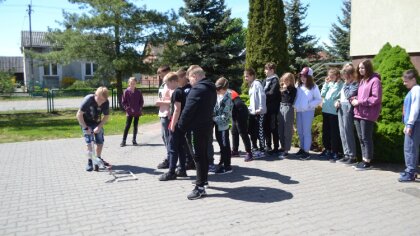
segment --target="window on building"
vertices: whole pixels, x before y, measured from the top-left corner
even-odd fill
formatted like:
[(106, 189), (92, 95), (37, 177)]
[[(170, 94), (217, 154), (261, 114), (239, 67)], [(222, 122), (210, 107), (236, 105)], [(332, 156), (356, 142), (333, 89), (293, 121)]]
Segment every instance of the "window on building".
[(86, 63), (85, 66), (85, 75), (88, 76), (93, 76), (96, 71), (97, 67), (97, 65), (93, 63), (89, 62), (90, 63)]
[(50, 63), (52, 64), (48, 64), (44, 65), (44, 75), (49, 76), (57, 76), (58, 74), (57, 64)]

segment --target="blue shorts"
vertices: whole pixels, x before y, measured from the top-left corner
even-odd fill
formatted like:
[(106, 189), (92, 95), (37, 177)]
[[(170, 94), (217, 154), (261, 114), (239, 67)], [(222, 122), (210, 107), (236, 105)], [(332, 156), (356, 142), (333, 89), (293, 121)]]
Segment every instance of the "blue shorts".
[[(100, 132), (96, 134), (94, 134), (95, 138), (95, 143), (98, 144), (103, 144), (104, 142), (104, 130), (105, 129), (101, 128)], [(92, 140), (92, 136), (91, 134), (87, 134), (85, 130), (81, 127), (85, 140), (86, 143), (89, 144), (90, 144)], [(89, 126), (93, 133), (93, 131), (96, 127), (97, 126)]]

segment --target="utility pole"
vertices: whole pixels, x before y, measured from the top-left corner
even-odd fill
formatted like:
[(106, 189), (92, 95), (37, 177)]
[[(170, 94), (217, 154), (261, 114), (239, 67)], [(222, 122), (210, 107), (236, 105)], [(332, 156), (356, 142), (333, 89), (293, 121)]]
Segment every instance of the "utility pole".
[[(34, 71), (33, 60), (31, 55), (29, 55), (30, 65), (30, 82), (31, 86), (30, 87), (30, 91), (34, 91), (35, 82), (34, 79)], [(32, 2), (31, 0), (31, 4), (28, 5), (28, 10), (27, 10), (29, 17), (29, 30), (30, 46), (30, 50), (32, 50), (32, 29), (31, 20), (32, 6)]]

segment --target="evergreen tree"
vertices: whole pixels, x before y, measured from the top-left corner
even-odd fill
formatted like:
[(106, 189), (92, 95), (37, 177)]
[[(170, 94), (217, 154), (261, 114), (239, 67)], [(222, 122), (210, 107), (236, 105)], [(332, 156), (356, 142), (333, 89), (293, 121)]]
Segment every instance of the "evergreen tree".
[(300, 70), (302, 66), (298, 62), (308, 57), (317, 57), (317, 53), (319, 49), (316, 45), (318, 40), (315, 36), (307, 34), (307, 30), (309, 29), (309, 25), (305, 25), (304, 21), (307, 15), (307, 11), (309, 4), (304, 5), (300, 0), (291, 0), (291, 2), (286, 4), (286, 21), (288, 37), (290, 61), (292, 70)]
[(329, 38), (333, 46), (325, 45), (329, 53), (333, 56), (340, 60), (346, 61), (350, 59), (349, 50), (350, 52), (350, 37), (351, 15), (351, 0), (344, 0), (342, 10), (343, 15), (342, 18), (337, 17), (339, 24), (333, 23), (331, 29)]
[(115, 0), (68, 0), (72, 3), (78, 4), (85, 9), (89, 9), (89, 14), (71, 14), (64, 12), (64, 20), (62, 24), (65, 28), (65, 30), (56, 29), (51, 31), (48, 37), (50, 42), (54, 45), (55, 50), (45, 55), (36, 55), (44, 60), (65, 63), (82, 59), (95, 62), (99, 66), (98, 70), (115, 77), (119, 102), (121, 102), (122, 88), (122, 79), (123, 75), (130, 75), (134, 72), (143, 72), (147, 70), (148, 66), (142, 63), (142, 53), (138, 48), (148, 40), (161, 36), (162, 28), (158, 28), (168, 21), (167, 17), (155, 11), (148, 10), (144, 7), (140, 8), (127, 1)]
[(389, 50), (393, 49), (392, 48), (391, 44), (388, 41), (380, 50), (377, 55), (373, 58), (372, 62), (374, 70), (378, 70), (380, 65), (384, 61), (385, 57), (387, 57)]
[(178, 33), (168, 45), (164, 53), (164, 59), (172, 65), (185, 66), (196, 64), (201, 66), (206, 72), (207, 77), (214, 80), (221, 76), (225, 76), (231, 81), (239, 78), (238, 69), (241, 60), (240, 53), (243, 49), (243, 43), (233, 41), (232, 36), (237, 35), (239, 36), (242, 32), (242, 26), (241, 22), (230, 18), (231, 10), (227, 9), (223, 0), (184, 0), (185, 6), (179, 9), (179, 16), (185, 19), (185, 23), (180, 25)]
[(284, 20), (284, 6), (282, 0), (250, 0), (250, 10), (248, 16), (248, 25), (246, 41), (246, 67), (248, 68), (252, 67), (256, 70), (258, 79), (261, 79), (265, 77), (264, 72), (264, 65), (268, 62), (274, 62), (277, 66), (277, 74), (281, 75), (288, 70), (288, 64), (289, 62), (286, 39), (286, 26)]
[(398, 46), (393, 47), (387, 42), (373, 60), (376, 64), (375, 67), (377, 72), (380, 73), (383, 93), (382, 96), (382, 105), (381, 114), (378, 122), (374, 140), (375, 142), (375, 147), (382, 147), (375, 150), (375, 158), (390, 161), (403, 161), (403, 145), (404, 139), (403, 130), (402, 115), (403, 99), (407, 93), (407, 89), (403, 85), (401, 77), (404, 71), (410, 69), (414, 69), (414, 65), (412, 64), (409, 56), (405, 50)]

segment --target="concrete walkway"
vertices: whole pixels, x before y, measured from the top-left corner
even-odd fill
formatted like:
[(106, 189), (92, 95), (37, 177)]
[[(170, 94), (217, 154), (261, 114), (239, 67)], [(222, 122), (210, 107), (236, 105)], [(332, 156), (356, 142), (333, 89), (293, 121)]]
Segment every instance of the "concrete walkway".
[(167, 182), (159, 182), (158, 178), (163, 172), (154, 168), (163, 158), (165, 152), (160, 138), (159, 123), (140, 127), (139, 146), (118, 147), (122, 136), (106, 136), (103, 158), (114, 164), (115, 169), (131, 170), (140, 178), (136, 181), (112, 182), (112, 177), (105, 172), (84, 172), (85, 163), (83, 138), (0, 144), (0, 231), (1, 235), (232, 235), (418, 235), (420, 214), (420, 183), (397, 183), (399, 166), (377, 166), (372, 171), (356, 172), (350, 167), (315, 159), (303, 161), (293, 158), (282, 160), (271, 157), (246, 163), (240, 158), (233, 158), (234, 173), (219, 176), (211, 175), (209, 179), (208, 197), (193, 201), (187, 200), (186, 196), (192, 189), (191, 181), (195, 179), (195, 171), (188, 171), (190, 178)]

